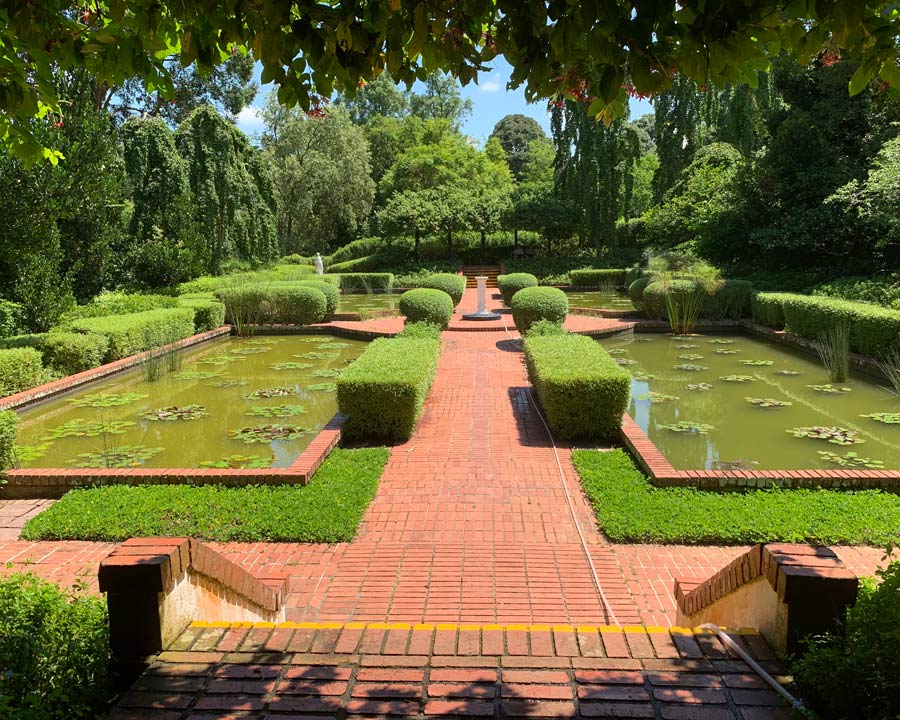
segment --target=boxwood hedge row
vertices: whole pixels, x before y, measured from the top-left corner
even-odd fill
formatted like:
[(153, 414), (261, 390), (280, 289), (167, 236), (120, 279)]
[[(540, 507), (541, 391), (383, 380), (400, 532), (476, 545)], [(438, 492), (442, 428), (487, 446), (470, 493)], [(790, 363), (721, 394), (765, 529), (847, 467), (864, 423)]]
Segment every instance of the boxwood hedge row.
[(46, 373), (42, 364), (42, 355), (38, 350), (29, 347), (0, 350), (0, 398), (23, 391), (40, 384), (46, 379)]
[(579, 440), (594, 440), (612, 437), (617, 433), (629, 399), (630, 377), (596, 341), (584, 336), (567, 334), (563, 335), (534, 335), (527, 338), (524, 343), (528, 373), (551, 429), (556, 436), (564, 441)]
[(622, 285), (625, 279), (626, 270), (622, 269), (580, 269), (570, 271), (570, 281), (572, 286), (591, 287), (599, 287), (613, 285)]
[(83, 318), (71, 321), (71, 329), (76, 332), (101, 335), (107, 338), (108, 346), (105, 361), (114, 361), (148, 349), (161, 346), (194, 335), (194, 312), (193, 308), (183, 308), (159, 309), (136, 313), (103, 317)]
[(343, 437), (352, 440), (381, 440), (394, 441), (408, 439), (411, 435), (436, 371), (440, 342), (433, 338), (398, 338), (378, 338), (370, 344), (360, 357), (348, 366), (337, 380), (337, 395), (340, 412), (347, 418), (342, 430)]
[(533, 287), (538, 285), (538, 280), (534, 275), (527, 273), (500, 274), (497, 279), (499, 289), (504, 303), (509, 307), (513, 297), (518, 291), (527, 287)]

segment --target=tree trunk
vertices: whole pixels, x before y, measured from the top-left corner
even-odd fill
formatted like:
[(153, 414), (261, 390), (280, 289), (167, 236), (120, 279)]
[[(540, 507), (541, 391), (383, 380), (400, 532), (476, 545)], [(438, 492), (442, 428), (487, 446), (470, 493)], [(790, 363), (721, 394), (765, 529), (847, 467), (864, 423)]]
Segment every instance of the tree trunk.
[(417, 228), (414, 235), (415, 247), (415, 256), (417, 263), (420, 259), (420, 230)]
[(514, 228), (514, 247), (518, 249), (519, 245), (518, 228)]

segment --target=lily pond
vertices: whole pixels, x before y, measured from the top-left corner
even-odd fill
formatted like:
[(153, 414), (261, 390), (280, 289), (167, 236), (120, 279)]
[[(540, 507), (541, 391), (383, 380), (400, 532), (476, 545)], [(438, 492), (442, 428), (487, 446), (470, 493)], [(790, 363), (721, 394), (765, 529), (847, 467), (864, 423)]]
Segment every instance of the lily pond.
[(689, 335), (637, 334), (630, 338), (610, 338), (600, 342), (632, 376), (629, 413), (676, 469), (737, 469), (784, 470), (837, 468), (900, 469), (900, 398), (868, 376), (856, 374), (843, 383), (831, 383), (819, 358), (765, 340), (743, 335)]
[(21, 467), (265, 468), (289, 466), (337, 411), (335, 378), (347, 364), (360, 355), (367, 342), (325, 335), (220, 339), (185, 352), (171, 370), (167, 359), (94, 383), (20, 413), (17, 459)]
[(599, 291), (588, 291), (566, 292), (570, 307), (576, 307), (596, 309), (623, 310), (634, 310), (634, 307), (628, 295), (611, 290), (601, 290)]
[(342, 294), (337, 310), (338, 313), (359, 313), (364, 314), (371, 311), (390, 310), (396, 310), (399, 312), (399, 302), (400, 294), (382, 293), (348, 294)]

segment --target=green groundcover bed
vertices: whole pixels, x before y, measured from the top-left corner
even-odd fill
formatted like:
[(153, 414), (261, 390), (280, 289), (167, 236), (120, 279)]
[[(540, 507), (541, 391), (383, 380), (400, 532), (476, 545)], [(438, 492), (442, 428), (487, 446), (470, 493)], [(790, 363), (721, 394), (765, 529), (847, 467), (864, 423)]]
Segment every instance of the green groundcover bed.
[(353, 539), (363, 513), (375, 494), (389, 451), (385, 448), (335, 449), (306, 486), (260, 486), (237, 488), (217, 486), (111, 486), (71, 491), (46, 511), (29, 521), (23, 530), (21, 537), (32, 540), (96, 540), (119, 541), (136, 536), (187, 536), (216, 541), (249, 541), (338, 542)]
[(867, 544), (883, 546), (900, 541), (900, 496), (876, 490), (855, 491), (791, 489), (771, 489), (740, 492), (715, 492), (689, 488), (657, 488), (651, 485), (624, 450), (608, 451), (580, 450), (573, 453), (574, 464), (581, 476), (584, 489), (596, 513), (600, 528), (613, 542), (700, 543), (745, 544), (773, 541), (831, 544)]

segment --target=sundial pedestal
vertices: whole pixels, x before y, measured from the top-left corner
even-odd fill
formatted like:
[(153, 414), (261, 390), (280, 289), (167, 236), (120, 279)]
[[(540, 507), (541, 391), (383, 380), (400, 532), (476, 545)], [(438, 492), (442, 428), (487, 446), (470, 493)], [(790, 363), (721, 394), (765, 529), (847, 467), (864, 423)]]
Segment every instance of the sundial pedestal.
[(477, 312), (464, 314), (461, 317), (466, 320), (498, 320), (501, 316), (497, 313), (486, 310), (486, 302), (487, 276), (476, 276), (477, 290), (477, 299), (478, 307)]

